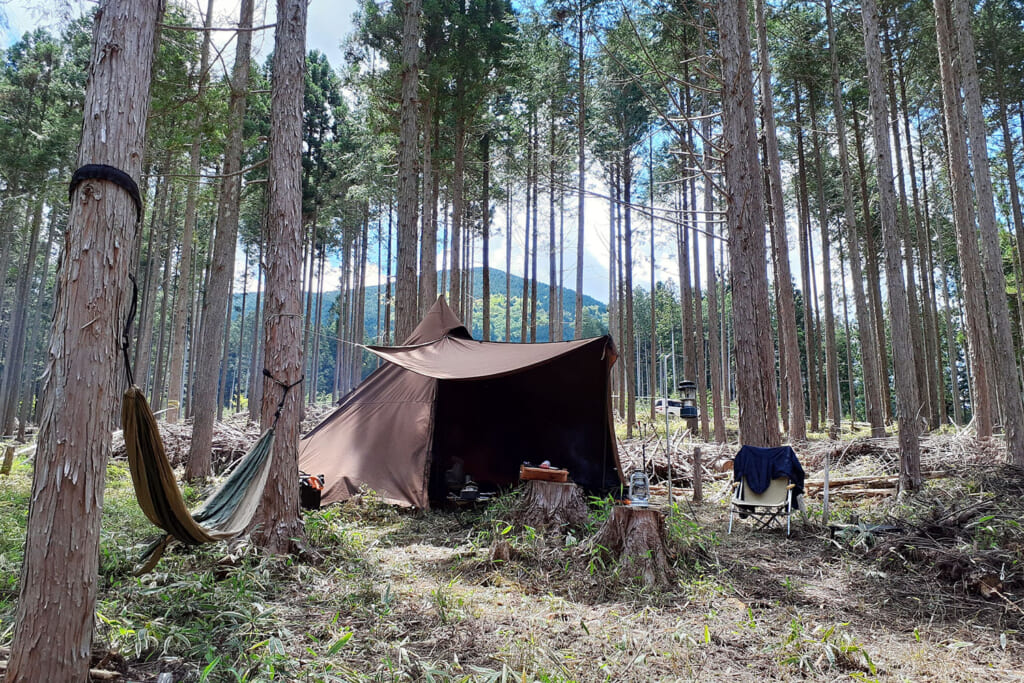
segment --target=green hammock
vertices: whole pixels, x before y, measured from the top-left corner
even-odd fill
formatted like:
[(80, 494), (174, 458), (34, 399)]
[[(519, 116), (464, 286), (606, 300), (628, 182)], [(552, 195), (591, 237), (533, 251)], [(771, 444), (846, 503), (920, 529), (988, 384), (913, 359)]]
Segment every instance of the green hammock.
[(139, 504), (148, 519), (167, 534), (147, 548), (141, 559), (143, 566), (135, 573), (144, 575), (156, 565), (170, 540), (194, 545), (228, 539), (242, 533), (252, 521), (261, 499), (270, 468), (274, 435), (274, 426), (267, 430), (217, 489), (195, 513), (190, 513), (186, 506), (170, 465), (154, 416), (141, 390), (132, 384), (124, 395), (122, 410), (122, 425), (132, 479)]

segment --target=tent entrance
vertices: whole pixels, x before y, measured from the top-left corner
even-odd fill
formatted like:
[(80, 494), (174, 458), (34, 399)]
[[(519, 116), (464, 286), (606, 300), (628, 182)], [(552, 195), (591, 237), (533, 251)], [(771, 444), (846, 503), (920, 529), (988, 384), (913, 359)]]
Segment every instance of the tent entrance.
[[(554, 466), (567, 468), (571, 479), (590, 491), (603, 491), (619, 484), (609, 432), (599, 420), (606, 410), (607, 373), (580, 367), (582, 358), (566, 356), (516, 374), (469, 381), (439, 379), (436, 397), (429, 494), (432, 501), (442, 501), (469, 476), (486, 492), (518, 484), (520, 464), (526, 461), (537, 465), (547, 459)], [(604, 362), (595, 357), (590, 362)]]

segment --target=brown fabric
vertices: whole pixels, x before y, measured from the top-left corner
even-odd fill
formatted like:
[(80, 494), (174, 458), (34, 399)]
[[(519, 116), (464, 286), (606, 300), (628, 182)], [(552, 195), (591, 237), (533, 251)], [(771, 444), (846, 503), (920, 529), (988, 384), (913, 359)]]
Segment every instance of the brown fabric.
[(520, 463), (547, 461), (569, 469), (571, 479), (593, 492), (620, 486), (618, 455), (612, 427), (608, 372), (617, 355), (610, 337), (530, 345), (474, 341), (441, 297), (402, 347), (370, 349), (387, 362), (343, 400), (335, 411), (301, 440), (299, 462), (302, 471), (326, 475), (322, 505), (348, 498), (364, 486), (377, 492), (385, 501), (425, 508), (448, 493), (445, 472), (455, 464), (485, 489), (517, 483)]
[(415, 346), (391, 348), (385, 347), (367, 347), (371, 352), (390, 362), (423, 376), (451, 380), (480, 379), (500, 376), (520, 372), (594, 345), (600, 354), (609, 349), (609, 367), (615, 359), (614, 350), (608, 337), (593, 338), (573, 341), (533, 344), (486, 342), (445, 336), (432, 342)]
[(199, 544), (229, 539), (243, 532), (250, 523), (261, 500), (270, 468), (274, 430), (267, 431), (243, 460), (194, 515), (188, 510), (167, 457), (155, 418), (141, 390), (133, 384), (124, 392), (122, 408), (122, 424), (129, 466), (138, 503), (150, 522), (167, 532), (168, 536), (149, 550), (149, 560), (138, 573), (146, 573), (154, 567), (170, 537), (188, 544)]

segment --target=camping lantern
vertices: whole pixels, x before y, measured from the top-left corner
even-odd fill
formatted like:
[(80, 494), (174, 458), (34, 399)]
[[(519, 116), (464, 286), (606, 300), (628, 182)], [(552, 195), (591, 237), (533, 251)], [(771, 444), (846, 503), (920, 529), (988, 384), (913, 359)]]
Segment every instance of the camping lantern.
[(697, 405), (697, 389), (695, 381), (683, 380), (678, 383), (678, 389), (681, 395), (681, 401), (682, 405), (680, 415), (680, 417), (690, 419), (699, 418), (699, 411)]
[(644, 471), (634, 471), (630, 477), (629, 488), (629, 496), (630, 506), (635, 507), (648, 507), (650, 494), (648, 477)]

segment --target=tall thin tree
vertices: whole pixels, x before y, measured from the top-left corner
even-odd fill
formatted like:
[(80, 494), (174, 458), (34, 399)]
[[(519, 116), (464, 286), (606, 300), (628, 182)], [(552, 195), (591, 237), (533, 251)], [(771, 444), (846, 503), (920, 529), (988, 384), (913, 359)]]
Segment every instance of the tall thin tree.
[(72, 188), (72, 205), (58, 279), (57, 296), (51, 332), (41, 424), (37, 444), (14, 634), (6, 675), (7, 683), (37, 683), (41, 681), (85, 681), (88, 677), (98, 579), (97, 563), (107, 462), (111, 451), (111, 414), (124, 384), (118, 344), (131, 299), (129, 278), (138, 226), (138, 208), (129, 189), (141, 174), (156, 28), (163, 9), (163, 0), (107, 0), (97, 11), (77, 165), (102, 164), (119, 183), (88, 177)]

